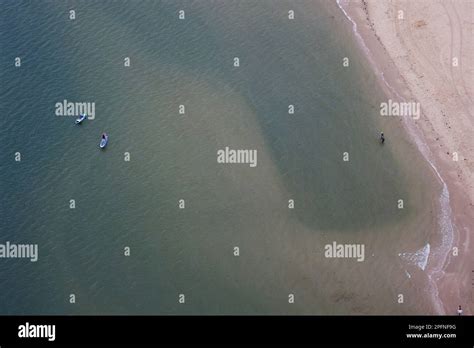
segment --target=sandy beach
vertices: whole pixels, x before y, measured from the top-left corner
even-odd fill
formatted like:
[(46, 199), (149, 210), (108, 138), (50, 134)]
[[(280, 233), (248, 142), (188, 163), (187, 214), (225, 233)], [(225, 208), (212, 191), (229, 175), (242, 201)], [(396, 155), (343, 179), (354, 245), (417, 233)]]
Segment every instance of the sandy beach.
[(458, 305), (462, 305), (465, 314), (472, 314), (474, 310), (474, 260), (472, 234), (474, 227), (474, 138), (471, 131), (474, 125), (474, 78), (473, 65), (474, 59), (473, 30), (474, 0), (435, 1), (421, 0), (412, 1), (400, 0), (352, 0), (339, 3), (353, 22), (354, 32), (379, 74), (382, 85), (390, 95), (403, 100), (419, 102), (422, 112), (420, 119), (406, 119), (407, 130), (413, 133), (421, 150), (439, 174), (441, 184), (446, 183), (449, 194), (449, 207), (454, 225), (450, 247), (440, 261), (434, 260), (434, 255), (430, 256), (427, 272), (431, 274), (437, 296), (439, 314), (455, 314)]

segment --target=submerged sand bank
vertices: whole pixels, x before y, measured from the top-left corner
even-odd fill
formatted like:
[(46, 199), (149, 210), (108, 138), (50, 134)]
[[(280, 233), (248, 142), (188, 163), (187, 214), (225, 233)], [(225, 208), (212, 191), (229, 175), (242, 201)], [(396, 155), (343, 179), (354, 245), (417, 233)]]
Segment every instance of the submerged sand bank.
[[(421, 150), (439, 174), (441, 184), (446, 184), (446, 195), (449, 191), (449, 205), (443, 206), (443, 199), (447, 201), (448, 197), (440, 197), (440, 240), (444, 238), (445, 251), (431, 254), (427, 270), (435, 284), (435, 294), (439, 314), (455, 314), (458, 304), (462, 305), (465, 314), (474, 314), (474, 291), (473, 282), (474, 258), (471, 234), (474, 230), (474, 138), (471, 134), (474, 130), (474, 43), (473, 34), (474, 0), (435, 1), (423, 0), (410, 1), (402, 0), (340, 0), (339, 4), (353, 22), (355, 33), (362, 46), (367, 52), (388, 94), (400, 100), (420, 102), (422, 114), (419, 120), (406, 119), (407, 129), (414, 135)], [(452, 233), (449, 226), (449, 219), (454, 223)], [(459, 248), (458, 256), (452, 248)], [(451, 216), (442, 218), (443, 212)]]

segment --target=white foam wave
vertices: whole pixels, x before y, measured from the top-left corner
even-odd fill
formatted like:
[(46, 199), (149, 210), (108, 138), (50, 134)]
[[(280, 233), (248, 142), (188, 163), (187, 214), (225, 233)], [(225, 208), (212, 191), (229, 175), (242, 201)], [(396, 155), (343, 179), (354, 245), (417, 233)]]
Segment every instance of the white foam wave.
[(430, 245), (428, 242), (425, 246), (413, 253), (400, 253), (399, 256), (403, 259), (417, 266), (422, 270), (424, 271), (427, 265), (430, 253)]

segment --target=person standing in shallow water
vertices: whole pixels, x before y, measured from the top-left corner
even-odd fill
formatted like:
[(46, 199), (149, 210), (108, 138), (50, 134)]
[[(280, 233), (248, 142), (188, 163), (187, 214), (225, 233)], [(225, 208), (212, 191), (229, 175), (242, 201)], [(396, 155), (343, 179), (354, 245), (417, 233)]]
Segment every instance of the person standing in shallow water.
[(381, 132), (380, 139), (381, 144), (384, 144), (385, 140), (384, 134), (385, 133)]

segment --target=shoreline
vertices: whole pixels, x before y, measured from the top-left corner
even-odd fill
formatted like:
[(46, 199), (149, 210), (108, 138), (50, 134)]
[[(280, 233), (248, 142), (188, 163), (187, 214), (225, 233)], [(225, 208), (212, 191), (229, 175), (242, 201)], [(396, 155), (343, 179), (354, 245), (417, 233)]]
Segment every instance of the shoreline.
[[(438, 81), (436, 71), (424, 71), (422, 65), (417, 75), (413, 68), (422, 53), (400, 40), (420, 24), (422, 28), (440, 20), (419, 9), (424, 3), (418, 2), (419, 8), (408, 8), (404, 1), (337, 0), (337, 5), (352, 25), (353, 32), (375, 71), (386, 94), (402, 101), (413, 100), (420, 102), (422, 111), (422, 119), (417, 121), (405, 116), (403, 124), (421, 153), (431, 166), (441, 185), (438, 219), (441, 244), (429, 254), (427, 274), (432, 286), (433, 305), (437, 314), (456, 314), (457, 305), (462, 305), (464, 314), (470, 314), (474, 312), (472, 304), (471, 269), (473, 264), (472, 247), (469, 235), (473, 229), (474, 214), (467, 212), (468, 208), (473, 206), (474, 188), (469, 183), (473, 176), (472, 166), (466, 157), (474, 147), (473, 142), (457, 144), (448, 141), (454, 132), (459, 134), (458, 139), (464, 140), (463, 133), (468, 131), (464, 123), (472, 114), (468, 107), (464, 118), (452, 119), (445, 126), (441, 123), (446, 121), (439, 116), (445, 116), (446, 102), (437, 95), (435, 99), (428, 85), (433, 84), (439, 94), (452, 98), (452, 87), (443, 80)], [(424, 32), (409, 36), (414, 40), (414, 45), (431, 44), (435, 47), (440, 35), (431, 36)], [(458, 150), (460, 161), (449, 161), (445, 156)], [(397, 23), (401, 20), (393, 17), (403, 11), (403, 24)], [(451, 29), (452, 24), (447, 28), (441, 26), (432, 30), (438, 31)], [(463, 56), (461, 51), (460, 61), (467, 62), (471, 58)], [(453, 256), (453, 246), (460, 250), (458, 256)], [(450, 107), (457, 113), (460, 104), (455, 104)], [(471, 6), (468, 2), (459, 1), (460, 5)], [(467, 100), (470, 100), (469, 90), (465, 88)], [(459, 103), (467, 104), (462, 99)], [(441, 7), (442, 3), (435, 3)], [(468, 79), (461, 74), (461, 78)]]

